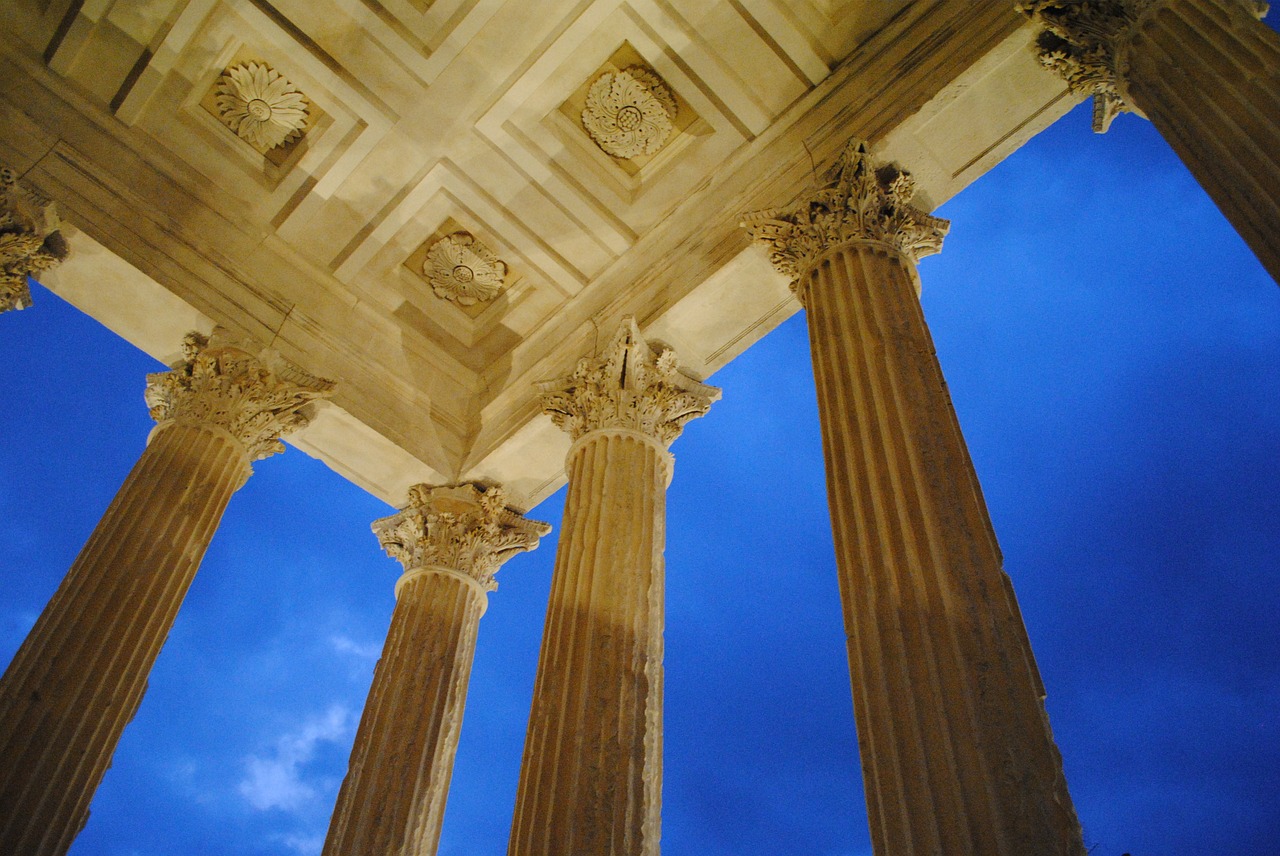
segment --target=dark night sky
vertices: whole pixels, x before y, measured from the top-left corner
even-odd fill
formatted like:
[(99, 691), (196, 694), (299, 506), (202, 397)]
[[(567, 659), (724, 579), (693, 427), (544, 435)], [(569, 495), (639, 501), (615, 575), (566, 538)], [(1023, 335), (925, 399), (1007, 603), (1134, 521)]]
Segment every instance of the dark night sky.
[[(921, 263), (925, 308), (1049, 692), (1048, 706), (1086, 838), (1096, 856), (1272, 856), (1280, 839), (1280, 376), (1280, 291), (1146, 121), (1123, 115), (1103, 138), (1089, 133), (1087, 107), (1077, 109), (939, 211), (954, 223), (942, 254)], [(712, 379), (725, 396), (675, 444), (676, 476), (669, 495), (666, 750), (663, 850), (669, 856), (869, 855), (803, 314), (797, 315)], [(398, 565), (381, 555), (368, 523), (391, 510), (295, 450), (264, 462), (232, 503), (155, 670), (140, 714), (126, 732), (73, 856), (317, 854), (390, 612)], [(10, 658), (140, 452), (150, 426), (142, 400), (143, 374), (160, 366), (39, 288), (34, 309), (0, 316), (0, 361), (6, 413), (0, 443), (0, 532), (8, 559), (0, 569), (0, 662)], [(535, 552), (508, 562), (484, 620), (440, 853), (491, 856), (504, 853), (557, 533)], [(562, 492), (532, 514), (559, 526)]]

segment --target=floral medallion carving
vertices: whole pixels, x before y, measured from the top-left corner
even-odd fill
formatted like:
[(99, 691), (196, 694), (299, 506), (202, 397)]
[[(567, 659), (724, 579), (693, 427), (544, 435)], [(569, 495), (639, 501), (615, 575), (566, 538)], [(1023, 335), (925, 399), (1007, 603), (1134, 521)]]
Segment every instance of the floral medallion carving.
[(461, 572), (473, 578), (487, 591), (496, 589), (495, 574), (505, 561), (518, 553), (534, 549), (551, 528), (548, 524), (526, 518), (508, 506), (504, 491), (496, 486), (486, 489), (470, 483), (444, 486), (416, 485), (410, 488), (407, 507), (395, 515), (375, 521), (371, 526), (387, 554), (400, 561), (405, 571), (434, 566)]
[(264, 63), (250, 61), (233, 64), (224, 71), (216, 85), (216, 102), (219, 118), (227, 127), (256, 148), (264, 151), (283, 145), (300, 137), (305, 132), (310, 104), (304, 94), (279, 72)]
[(437, 241), (431, 246), (423, 263), (423, 272), (436, 295), (464, 306), (490, 300), (497, 295), (505, 281), (507, 266), (484, 244), (467, 232), (455, 232)]
[(159, 422), (174, 421), (182, 424), (213, 425), (229, 432), (242, 443), (251, 462), (285, 451), (279, 437), (306, 426), (310, 422), (309, 402), (329, 396), (336, 385), (331, 381), (311, 375), (269, 350), (254, 354), (251, 346), (236, 341), (219, 327), (211, 338), (192, 332), (183, 341), (183, 361), (167, 372), (148, 374), (145, 397), (152, 418)]
[(791, 279), (792, 290), (800, 296), (799, 282), (826, 252), (848, 243), (860, 241), (884, 244), (911, 262), (939, 251), (950, 222), (930, 215), (909, 204), (915, 193), (915, 184), (909, 173), (892, 164), (874, 164), (867, 143), (852, 139), (834, 165), (823, 176), (819, 187), (790, 206), (745, 214), (742, 225), (750, 231), (752, 237), (765, 245), (775, 268)]
[(543, 411), (575, 440), (594, 430), (621, 428), (643, 433), (668, 446), (678, 437), (686, 423), (708, 412), (711, 404), (720, 398), (721, 390), (702, 383), (678, 369), (676, 355), (670, 350), (654, 351), (643, 338), (634, 320), (627, 318), (610, 344), (599, 356), (581, 359), (572, 373), (565, 378), (538, 384)]
[(596, 79), (588, 90), (586, 104), (581, 116), (583, 127), (602, 150), (613, 157), (628, 159), (657, 153), (672, 134), (677, 113), (677, 104), (670, 90), (657, 74), (641, 66), (631, 66), (616, 73), (606, 72)]
[(20, 186), (12, 169), (0, 169), (0, 312), (31, 306), (31, 297), (27, 278), (54, 267), (69, 255), (69, 245), (59, 229), (59, 221), (53, 204)]

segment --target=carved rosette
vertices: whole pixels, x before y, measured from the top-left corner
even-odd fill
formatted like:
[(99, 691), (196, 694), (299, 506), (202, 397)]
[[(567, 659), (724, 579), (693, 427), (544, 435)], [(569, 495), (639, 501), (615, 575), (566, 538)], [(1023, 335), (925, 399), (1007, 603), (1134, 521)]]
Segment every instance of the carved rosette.
[(307, 425), (310, 420), (309, 403), (332, 394), (334, 382), (310, 375), (269, 350), (255, 355), (219, 328), (208, 338), (193, 332), (184, 337), (183, 360), (169, 371), (148, 375), (145, 397), (151, 415), (158, 423), (171, 422), (198, 425), (213, 425), (226, 430), (242, 443), (251, 462), (284, 451), (280, 437)]
[(498, 294), (507, 274), (507, 266), (484, 244), (466, 232), (456, 232), (437, 241), (429, 249), (422, 269), (436, 296), (467, 306), (490, 300)]
[(12, 169), (0, 169), (0, 312), (31, 306), (28, 278), (54, 267), (69, 255), (69, 245), (59, 229), (59, 221), (53, 204), (20, 186)]
[(767, 246), (771, 261), (777, 270), (790, 278), (792, 290), (800, 297), (797, 285), (825, 253), (847, 243), (860, 241), (884, 244), (912, 263), (939, 251), (950, 224), (909, 204), (916, 190), (910, 174), (893, 164), (874, 165), (867, 142), (853, 139), (822, 179), (822, 186), (789, 206), (745, 214), (742, 224), (754, 238)]
[(711, 404), (720, 398), (720, 389), (706, 385), (687, 375), (678, 368), (674, 352), (670, 350), (654, 351), (643, 338), (634, 320), (627, 318), (611, 343), (598, 357), (581, 359), (572, 374), (564, 378), (538, 384), (543, 411), (575, 440), (592, 431), (615, 428), (637, 431), (654, 438), (667, 447), (678, 437), (686, 423), (708, 412)]
[(306, 129), (309, 102), (301, 91), (279, 72), (264, 63), (242, 62), (228, 67), (218, 80), (216, 102), (221, 121), (240, 137), (261, 150), (268, 150), (298, 138)]
[(406, 573), (420, 568), (439, 567), (457, 571), (472, 577), (486, 592), (496, 589), (495, 573), (505, 561), (518, 553), (534, 549), (551, 528), (548, 524), (528, 519), (506, 505), (505, 493), (498, 487), (482, 488), (473, 484), (438, 486), (419, 484), (409, 488), (408, 507), (394, 515), (374, 521), (372, 528), (387, 553), (401, 563)]
[(627, 159), (654, 154), (661, 149), (673, 131), (677, 106), (671, 91), (658, 75), (641, 66), (633, 66), (616, 73), (604, 73), (591, 84), (581, 118), (583, 127), (602, 150), (613, 157)]

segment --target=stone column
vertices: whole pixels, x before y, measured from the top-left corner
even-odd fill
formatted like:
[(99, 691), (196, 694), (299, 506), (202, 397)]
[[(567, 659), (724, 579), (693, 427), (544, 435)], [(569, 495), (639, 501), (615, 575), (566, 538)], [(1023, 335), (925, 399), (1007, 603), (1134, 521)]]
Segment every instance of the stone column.
[(86, 821), (90, 801), (110, 762), (119, 737), (141, 703), (150, 671), (230, 497), (250, 477), (250, 462), (284, 450), (277, 437), (306, 423), (301, 407), (329, 391), (333, 385), (288, 366), (272, 353), (258, 357), (225, 343), (223, 334), (216, 333), (212, 342), (192, 333), (185, 343), (185, 361), (168, 372), (149, 375), (146, 399), (158, 424), (145, 450), (0, 681), (0, 853), (39, 856), (65, 853)]
[(324, 856), (364, 856), (368, 854), (408, 854), (430, 856), (436, 852), (462, 719), (479, 624), (499, 566), (518, 552), (534, 549), (551, 527), (525, 518), (507, 506), (502, 490), (468, 484), (440, 487), (418, 485), (410, 489), (408, 506), (397, 514), (372, 524), (386, 552), (401, 562), (405, 572), (395, 586), (397, 600), (382, 657), (378, 664), (323, 851)]
[(939, 250), (948, 224), (908, 205), (914, 187), (906, 172), (873, 164), (865, 144), (854, 141), (823, 179), (823, 186), (789, 207), (747, 215), (747, 226), (766, 246), (807, 310), (861, 759), (874, 852), (880, 856), (1083, 856), (1081, 836), (1043, 706), (1044, 695), (1025, 631), (919, 304), (916, 258)]
[(59, 229), (59, 220), (53, 203), (20, 186), (15, 173), (7, 168), (0, 168), (0, 312), (30, 307), (31, 301), (28, 278), (51, 268), (66, 258), (69, 252), (68, 244)]
[(1045, 27), (1038, 41), (1041, 62), (1065, 78), (1074, 93), (1094, 96), (1094, 131), (1104, 132), (1117, 112), (1134, 111), (1149, 118), (1271, 274), (1280, 283), (1280, 107), (1280, 35), (1258, 19), (1267, 12), (1267, 4), (1253, 0), (1096, 0), (1086, 3), (1069, 0), (1025, 0), (1018, 7)]
[(580, 361), (571, 376), (541, 385), (544, 411), (575, 440), (565, 461), (569, 484), (520, 777), (509, 849), (510, 856), (655, 856), (659, 851), (661, 788), (664, 592), (665, 493), (674, 465), (667, 448), (689, 420), (706, 413), (720, 392), (678, 371), (672, 351), (653, 352), (629, 318), (601, 355)]

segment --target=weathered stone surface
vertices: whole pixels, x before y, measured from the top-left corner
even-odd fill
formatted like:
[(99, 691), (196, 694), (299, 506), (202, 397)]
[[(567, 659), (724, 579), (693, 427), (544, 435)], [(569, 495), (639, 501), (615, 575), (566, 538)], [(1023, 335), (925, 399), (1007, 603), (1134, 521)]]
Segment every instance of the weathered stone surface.
[(499, 566), (515, 554), (535, 548), (539, 538), (551, 530), (547, 524), (526, 519), (507, 507), (501, 489), (466, 484), (443, 486), (418, 485), (411, 489), (406, 509), (375, 522), (372, 527), (388, 554), (400, 561), (405, 571), (396, 585), (397, 601), (382, 656), (378, 664), (324, 847), (323, 856), (361, 856), (365, 854), (407, 854), (430, 856), (436, 852), (459, 735), (480, 618)]
[[(150, 672), (230, 498), (250, 475), (252, 457), (269, 453), (280, 432), (298, 424), (296, 409), (330, 387), (296, 369), (267, 370), (261, 359), (241, 350), (191, 337), (186, 362), (165, 375), (151, 375), (148, 400), (160, 421), (141, 457), (0, 681), (0, 853), (49, 856), (65, 853), (87, 818), (89, 805), (123, 731), (141, 703)], [(296, 386), (287, 377), (306, 378), (307, 387)], [(153, 392), (158, 388), (166, 390), (159, 405)]]
[(159, 423), (204, 424), (215, 425), (231, 434), (243, 447), (251, 462), (285, 451), (279, 437), (307, 426), (310, 402), (330, 395), (336, 385), (331, 381), (308, 374), (270, 351), (254, 354), (251, 346), (240, 343), (220, 328), (209, 338), (193, 332), (183, 340), (183, 361), (169, 371), (148, 375), (146, 397), (152, 418)]
[[(1044, 693), (1015, 600), (918, 301), (914, 240), (900, 241), (897, 224), (907, 222), (909, 234), (920, 227), (904, 193), (845, 192), (847, 168), (829, 175), (836, 182), (806, 198), (836, 199), (827, 208), (860, 210), (859, 230), (824, 230), (834, 241), (806, 251), (807, 270), (783, 258), (783, 272), (794, 277), (807, 311), (861, 760), (874, 850), (878, 856), (1024, 854), (1082, 856), (1085, 849), (1042, 703)], [(850, 150), (862, 176), (872, 175), (866, 147), (856, 143)], [(869, 208), (839, 200), (881, 199)], [(776, 228), (760, 232), (765, 240), (776, 240)], [(927, 224), (939, 239), (944, 222)]]
[(1018, 4), (1020, 9), (1044, 26), (1038, 42), (1042, 64), (1063, 76), (1074, 93), (1095, 97), (1094, 130), (1103, 132), (1118, 112), (1130, 109), (1149, 118), (1280, 285), (1280, 157), (1280, 110), (1280, 34), (1258, 20), (1267, 10), (1267, 4), (1251, 0), (1092, 0), (1078, 3), (1061, 0), (1035, 0)]
[(523, 759), (509, 851), (512, 856), (562, 856), (571, 852), (600, 856), (657, 856), (660, 838), (664, 595), (665, 493), (672, 469), (667, 445), (689, 419), (705, 413), (720, 392), (681, 375), (669, 350), (655, 355), (628, 318), (602, 355), (581, 362), (572, 377), (545, 385), (544, 408), (576, 440), (567, 457), (569, 485)]
[(0, 168), (0, 312), (26, 308), (32, 304), (27, 280), (55, 267), (69, 255), (69, 246), (61, 232), (56, 206), (19, 185), (15, 173), (7, 168)]
[(818, 188), (786, 207), (745, 214), (743, 225), (749, 228), (753, 237), (767, 246), (773, 266), (791, 279), (792, 290), (804, 302), (804, 278), (826, 254), (857, 242), (879, 243), (914, 263), (922, 257), (939, 252), (950, 224), (911, 205), (916, 185), (909, 173), (892, 164), (874, 164), (866, 141), (851, 140), (833, 166), (820, 179)]

